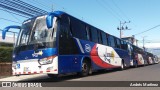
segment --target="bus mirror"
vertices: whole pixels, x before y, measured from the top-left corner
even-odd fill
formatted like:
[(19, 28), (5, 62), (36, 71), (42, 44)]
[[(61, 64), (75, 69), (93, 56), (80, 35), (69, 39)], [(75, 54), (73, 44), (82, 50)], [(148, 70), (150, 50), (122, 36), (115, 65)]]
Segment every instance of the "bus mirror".
[(7, 33), (10, 28), (19, 29), (22, 27), (18, 26), (9, 26), (5, 28), (4, 28), (2, 32), (2, 39), (5, 39), (6, 35), (6, 31)]
[(50, 28), (52, 28), (53, 24), (53, 18), (58, 16), (58, 15), (52, 12), (48, 14), (46, 18), (46, 22), (48, 30)]

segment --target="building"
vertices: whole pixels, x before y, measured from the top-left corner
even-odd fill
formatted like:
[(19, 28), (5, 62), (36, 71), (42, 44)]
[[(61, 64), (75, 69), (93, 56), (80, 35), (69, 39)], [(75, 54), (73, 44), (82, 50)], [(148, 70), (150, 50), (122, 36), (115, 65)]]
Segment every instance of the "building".
[(134, 45), (138, 46), (138, 40), (134, 38), (134, 36), (130, 37), (122, 37), (124, 38), (121, 38), (127, 42), (132, 43)]

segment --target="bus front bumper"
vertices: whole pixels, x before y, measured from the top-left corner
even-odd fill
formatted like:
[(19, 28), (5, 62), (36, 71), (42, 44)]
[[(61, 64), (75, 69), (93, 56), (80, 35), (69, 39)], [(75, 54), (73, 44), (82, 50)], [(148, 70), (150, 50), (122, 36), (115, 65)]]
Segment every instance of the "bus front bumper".
[(37, 74), (41, 73), (52, 74), (58, 74), (58, 59), (57, 55), (54, 59), (53, 57), (53, 62), (50, 64), (41, 65), (38, 61), (38, 59), (23, 60), (17, 61), (17, 62), (12, 64), (12, 75), (16, 75), (31, 74)]

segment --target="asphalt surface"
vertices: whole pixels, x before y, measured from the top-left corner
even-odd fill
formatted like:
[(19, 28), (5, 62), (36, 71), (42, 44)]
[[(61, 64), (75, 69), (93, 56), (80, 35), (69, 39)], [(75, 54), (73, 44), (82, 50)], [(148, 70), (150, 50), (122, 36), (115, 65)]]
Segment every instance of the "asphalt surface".
[[(37, 82), (50, 82), (50, 84), (54, 84), (57, 83), (62, 85), (66, 81), (90, 81), (94, 82), (99, 81), (133, 81), (156, 81), (160, 82), (160, 64), (153, 64), (155, 65), (150, 65), (142, 67), (134, 68), (130, 68), (122, 71), (116, 70), (108, 70), (95, 72), (91, 75), (86, 77), (80, 77), (76, 75), (72, 74), (70, 75), (62, 76), (56, 81), (53, 79), (46, 76), (48, 75), (27, 75), (16, 77), (16, 76), (8, 78), (0, 79), (0, 81), (6, 81), (11, 80), (20, 82), (19, 81)], [(134, 89), (143, 90), (160, 90), (160, 88), (158, 87), (98, 87), (93, 86), (89, 87), (50, 87), (46, 90), (98, 90), (96, 89), (103, 90), (115, 90), (119, 89), (126, 90), (136, 90)], [(17, 90), (21, 88), (0, 88), (0, 90), (8, 90), (12, 89)], [(33, 88), (34, 89), (41, 90), (46, 89), (46, 88)], [(31, 88), (23, 88), (26, 90), (32, 89)]]

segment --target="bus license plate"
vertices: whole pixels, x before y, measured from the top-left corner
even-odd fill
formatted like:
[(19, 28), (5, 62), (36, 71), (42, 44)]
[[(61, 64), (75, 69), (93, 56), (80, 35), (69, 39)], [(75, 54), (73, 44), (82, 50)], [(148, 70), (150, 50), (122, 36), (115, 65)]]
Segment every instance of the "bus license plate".
[(23, 71), (26, 72), (30, 71), (29, 70), (29, 67), (24, 67)]

